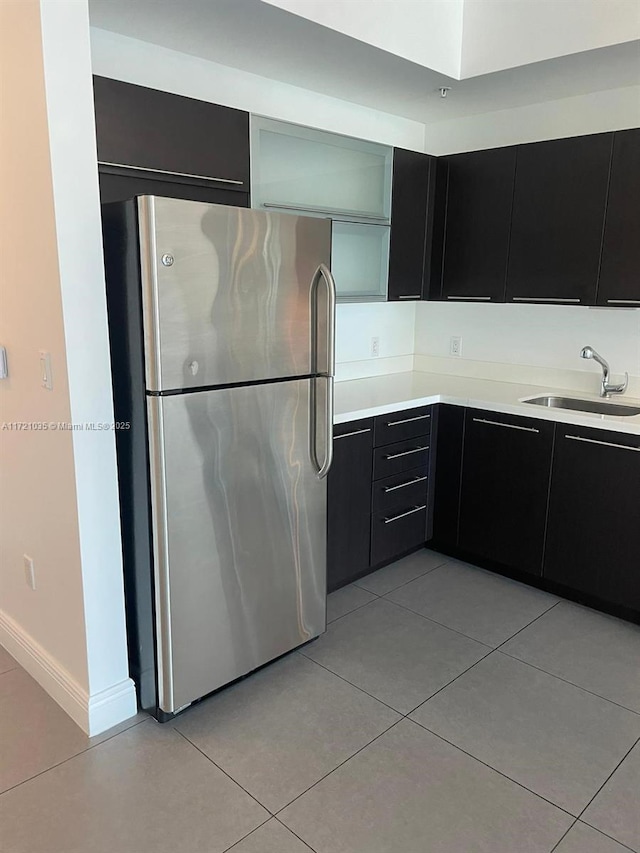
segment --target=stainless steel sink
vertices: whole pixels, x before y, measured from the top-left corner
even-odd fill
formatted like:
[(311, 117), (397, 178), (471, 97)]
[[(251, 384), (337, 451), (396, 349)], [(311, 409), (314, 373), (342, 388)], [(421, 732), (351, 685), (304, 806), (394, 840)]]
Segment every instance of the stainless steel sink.
[(532, 398), (522, 401), (529, 404), (553, 408), (565, 409), (614, 416), (631, 416), (640, 414), (640, 406), (629, 405), (605, 401), (586, 400), (567, 397), (549, 395)]

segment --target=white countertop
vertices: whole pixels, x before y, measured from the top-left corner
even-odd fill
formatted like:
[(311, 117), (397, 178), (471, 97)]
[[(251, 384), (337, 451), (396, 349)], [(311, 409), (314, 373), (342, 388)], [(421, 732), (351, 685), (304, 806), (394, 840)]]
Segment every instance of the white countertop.
[[(600, 400), (599, 397), (572, 390), (414, 371), (336, 382), (335, 387), (335, 423), (341, 423), (395, 411), (436, 403), (445, 403), (565, 423), (640, 435), (640, 415), (625, 417), (593, 414), (526, 404), (523, 399), (545, 395), (555, 395), (586, 399)], [(640, 406), (640, 400), (619, 395), (612, 401)]]

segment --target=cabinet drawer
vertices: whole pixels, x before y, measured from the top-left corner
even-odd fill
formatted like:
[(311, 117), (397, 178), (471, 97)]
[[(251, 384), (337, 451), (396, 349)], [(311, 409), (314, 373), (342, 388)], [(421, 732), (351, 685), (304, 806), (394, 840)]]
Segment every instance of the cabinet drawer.
[(374, 471), (373, 478), (376, 480), (407, 471), (419, 467), (424, 467), (428, 464), (430, 439), (428, 435), (416, 437), (374, 449)]
[(372, 499), (372, 508), (374, 513), (386, 511), (402, 506), (423, 504), (427, 502), (428, 468), (417, 468), (376, 481), (373, 486)]
[(426, 537), (427, 511), (425, 503), (412, 505), (407, 505), (388, 512), (377, 513), (372, 517), (371, 534), (371, 565), (391, 560), (395, 557), (425, 543)]
[(421, 407), (398, 412), (388, 413), (375, 418), (374, 445), (378, 447), (408, 439), (429, 434), (431, 429), (431, 407)]

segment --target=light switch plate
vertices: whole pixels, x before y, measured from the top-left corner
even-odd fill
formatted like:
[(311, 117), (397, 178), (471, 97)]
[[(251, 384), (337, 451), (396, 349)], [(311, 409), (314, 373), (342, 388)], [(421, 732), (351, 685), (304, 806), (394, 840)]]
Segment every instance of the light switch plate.
[(51, 362), (51, 356), (49, 352), (45, 351), (39, 351), (40, 362), (41, 380), (42, 387), (48, 390), (53, 390), (53, 384)]

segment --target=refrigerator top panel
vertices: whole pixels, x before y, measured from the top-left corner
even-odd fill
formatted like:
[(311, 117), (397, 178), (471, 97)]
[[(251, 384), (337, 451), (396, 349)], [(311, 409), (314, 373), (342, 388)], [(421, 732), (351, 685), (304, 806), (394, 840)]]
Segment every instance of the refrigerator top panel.
[(327, 292), (319, 272), (320, 264), (330, 265), (331, 221), (327, 220), (151, 196), (137, 198), (139, 224), (146, 381), (147, 391), (166, 391), (244, 383), (329, 372)]

